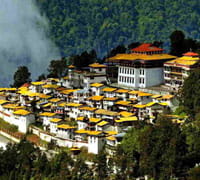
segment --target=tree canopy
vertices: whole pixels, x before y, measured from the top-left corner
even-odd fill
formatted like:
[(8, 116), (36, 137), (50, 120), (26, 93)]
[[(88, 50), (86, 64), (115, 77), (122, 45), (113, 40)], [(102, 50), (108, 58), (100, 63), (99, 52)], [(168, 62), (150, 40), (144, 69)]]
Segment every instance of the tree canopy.
[(31, 75), (31, 74), (26, 66), (21, 66), (19, 67), (18, 68), (16, 72), (15, 72), (13, 77), (14, 81), (13, 85), (11, 86), (16, 87), (17, 87), (17, 88), (24, 84), (25, 83), (27, 83), (31, 81), (30, 77)]
[(173, 31), (180, 30), (184, 32), (186, 36), (196, 39), (200, 39), (199, 27), (200, 23), (199, 19), (200, 15), (199, 0), (179, 0), (175, 1), (169, 0), (114, 0), (110, 0), (61, 0), (58, 1), (52, 0), (47, 1), (43, 0), (36, 0), (41, 12), (47, 16), (49, 20), (50, 30), (50, 38), (54, 40), (59, 48), (63, 56), (67, 56), (82, 53), (83, 51), (95, 49), (99, 55), (104, 56), (111, 49), (121, 44), (129, 44), (132, 42), (145, 42), (162, 41), (169, 45), (169, 40), (168, 38)]
[(194, 119), (196, 115), (200, 112), (200, 71), (199, 69), (195, 69), (197, 70), (192, 71), (189, 76), (185, 81), (181, 92), (181, 96), (180, 99), (186, 113), (193, 119)]

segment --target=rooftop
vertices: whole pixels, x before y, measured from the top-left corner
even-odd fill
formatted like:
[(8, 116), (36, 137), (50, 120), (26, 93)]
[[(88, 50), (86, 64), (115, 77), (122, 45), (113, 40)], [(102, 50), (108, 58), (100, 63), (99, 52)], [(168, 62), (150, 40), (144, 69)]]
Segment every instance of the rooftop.
[(91, 64), (90, 63), (89, 67), (96, 68), (106, 68), (107, 66), (103, 64), (95, 63)]
[(118, 54), (115, 56), (108, 59), (108, 61), (117, 61), (121, 60), (121, 61), (125, 60), (126, 62), (126, 60), (133, 61), (139, 60), (148, 61), (165, 60), (175, 59), (176, 57), (177, 56), (173, 56), (168, 54), (154, 54), (150, 55), (142, 54), (137, 54), (134, 53), (130, 54)]
[(162, 51), (160, 52), (164, 51), (164, 49), (156, 47), (157, 46), (152, 46), (154, 45), (149, 43), (146, 43), (142, 44), (135, 48), (131, 49), (131, 51), (136, 52), (153, 52)]
[(185, 53), (184, 56), (181, 57), (170, 61), (168, 61), (164, 64), (179, 65), (190, 66), (195, 65), (195, 64), (200, 62), (200, 58), (199, 58), (197, 53), (189, 52), (187, 53)]
[(19, 109), (19, 110), (13, 112), (13, 114), (17, 115), (21, 115), (25, 116), (31, 114), (31, 112), (23, 109)]

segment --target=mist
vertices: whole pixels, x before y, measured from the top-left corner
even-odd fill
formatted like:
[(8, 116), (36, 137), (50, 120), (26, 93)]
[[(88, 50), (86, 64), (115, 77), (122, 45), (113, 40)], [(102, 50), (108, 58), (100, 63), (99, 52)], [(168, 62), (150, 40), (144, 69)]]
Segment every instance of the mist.
[(48, 65), (51, 60), (60, 58), (59, 52), (55, 45), (48, 37), (46, 32), (48, 31), (48, 22), (46, 18), (41, 15), (34, 1), (35, 0), (0, 0), (0, 75), (0, 87), (5, 86), (9, 86), (13, 81), (13, 76), (15, 72), (19, 66), (27, 66), (31, 73), (31, 77), (33, 81), (41, 74), (46, 72)]

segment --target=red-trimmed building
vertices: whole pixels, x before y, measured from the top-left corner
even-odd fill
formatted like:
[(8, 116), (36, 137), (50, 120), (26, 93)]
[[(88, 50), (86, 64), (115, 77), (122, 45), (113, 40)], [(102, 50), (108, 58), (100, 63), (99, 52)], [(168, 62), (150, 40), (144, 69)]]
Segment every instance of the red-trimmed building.
[(169, 61), (165, 62), (164, 65), (164, 75), (165, 85), (167, 85), (170, 89), (175, 90), (177, 90), (183, 85), (184, 81), (189, 75), (191, 71), (192, 70), (200, 67), (200, 61), (199, 54), (192, 52), (188, 52), (184, 54), (183, 55), (183, 56), (179, 58)]
[(164, 50), (160, 48), (156, 47), (151, 44), (142, 44), (136, 48), (132, 49), (132, 53), (128, 54), (118, 54), (114, 57), (110, 57), (107, 61), (110, 65), (115, 64), (118, 68), (118, 77), (117, 82), (119, 85), (131, 87), (136, 88), (145, 88), (153, 86), (156, 86), (164, 83), (164, 69), (163, 67), (164, 63), (168, 61), (176, 58), (176, 56), (173, 56), (168, 54), (164, 54), (163, 52)]

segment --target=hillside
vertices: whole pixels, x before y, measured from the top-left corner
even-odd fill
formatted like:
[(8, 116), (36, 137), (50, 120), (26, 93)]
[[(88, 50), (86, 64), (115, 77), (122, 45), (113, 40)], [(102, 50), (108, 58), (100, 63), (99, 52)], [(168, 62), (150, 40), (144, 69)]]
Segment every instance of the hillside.
[(135, 41), (148, 42), (156, 40), (161, 40), (165, 42), (169, 42), (169, 36), (175, 29), (183, 30), (186, 35), (199, 40), (200, 35), (199, 30), (200, 20), (200, 7), (197, 0), (178, 0), (174, 1), (170, 0), (110, 0), (58, 0), (60, 1), (53, 0), (37, 0), (37, 1), (42, 13), (46, 14), (50, 22), (50, 36), (56, 43), (60, 49), (63, 55), (68, 55), (82, 52), (82, 51), (87, 50), (96, 49), (98, 54), (104, 55), (108, 50), (120, 44), (127, 44)]

